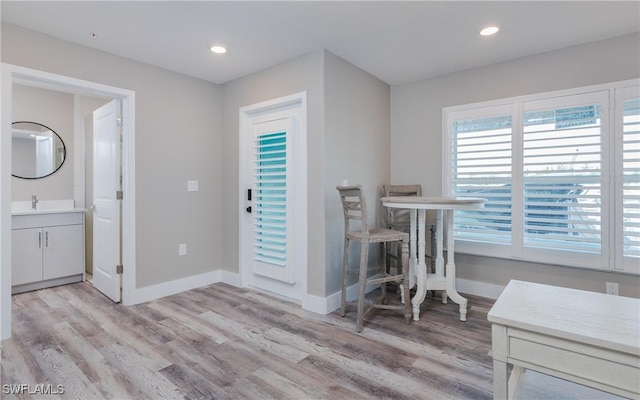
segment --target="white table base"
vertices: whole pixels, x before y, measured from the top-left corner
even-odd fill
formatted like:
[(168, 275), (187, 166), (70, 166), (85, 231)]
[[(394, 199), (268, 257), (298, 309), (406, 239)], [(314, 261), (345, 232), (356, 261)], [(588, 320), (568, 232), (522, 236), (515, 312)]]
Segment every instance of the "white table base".
[[(441, 291), (442, 300), (445, 304), (449, 297), (460, 306), (460, 321), (466, 321), (467, 306), (468, 301), (457, 292), (455, 284), (456, 270), (454, 259), (454, 210), (474, 210), (483, 208), (487, 199), (475, 198), (444, 198), (413, 196), (391, 196), (380, 199), (385, 207), (408, 209), (411, 215), (410, 230), (410, 285), (416, 284), (416, 295), (412, 298), (413, 318), (415, 322), (419, 320), (420, 307), (428, 290)], [(426, 213), (428, 209), (435, 210), (437, 214), (436, 235), (435, 273), (427, 273), (427, 266), (425, 262), (425, 227)], [(446, 218), (447, 228), (447, 258), (446, 269), (443, 254), (443, 223)], [(416, 241), (416, 230), (418, 234)]]
[[(425, 261), (425, 252), (426, 244), (425, 235), (426, 209), (411, 209), (411, 232), (418, 231), (417, 245), (418, 249), (416, 254), (416, 239), (414, 234), (410, 238), (411, 270), (410, 288), (417, 283), (416, 293), (412, 299), (414, 321), (419, 321), (420, 307), (426, 296), (427, 291), (441, 291), (441, 302), (445, 305), (450, 297), (459, 307), (461, 321), (466, 321), (468, 300), (458, 293), (455, 286), (456, 267), (454, 261), (453, 214), (454, 210), (436, 210), (437, 215), (436, 236), (435, 273), (428, 273)], [(443, 250), (443, 212), (446, 212), (447, 232), (450, 232), (447, 239), (447, 261), (445, 274)]]

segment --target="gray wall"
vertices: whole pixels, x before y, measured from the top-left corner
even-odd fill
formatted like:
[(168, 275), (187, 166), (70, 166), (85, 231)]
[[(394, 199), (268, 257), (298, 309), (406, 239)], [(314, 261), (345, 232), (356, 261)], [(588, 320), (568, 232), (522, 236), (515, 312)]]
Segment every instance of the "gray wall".
[[(12, 137), (12, 175), (19, 171), (19, 174), (24, 173), (24, 176), (33, 176), (36, 172), (36, 141), (32, 139)], [(12, 192), (14, 199), (21, 196), (16, 196), (14, 189)], [(12, 183), (16, 178), (12, 178)]]
[[(8, 24), (2, 24), (2, 62), (9, 63), (131, 90), (136, 93), (136, 216), (137, 266), (136, 287), (143, 287), (219, 269), (221, 260), (220, 181), (221, 174), (220, 129), (221, 89), (218, 85), (67, 42)], [(199, 180), (199, 192), (187, 193), (186, 186), (189, 179)], [(188, 256), (178, 257), (178, 243), (188, 243)]]
[[(225, 169), (222, 178), (221, 204), (224, 211), (220, 217), (224, 231), (222, 238), (222, 246), (225, 250), (222, 256), (222, 268), (235, 273), (239, 273), (239, 239), (238, 212), (241, 201), (239, 197), (239, 108), (304, 91), (307, 91), (308, 167), (309, 182), (320, 182), (323, 176), (324, 154), (322, 150), (324, 146), (323, 69), (324, 51), (316, 51), (257, 73), (226, 83), (222, 87), (222, 119), (221, 162)], [(308, 187), (308, 224), (311, 228), (308, 235), (308, 292), (320, 296), (324, 295), (324, 253), (322, 252), (324, 236), (323, 187), (310, 183)]]
[[(335, 186), (345, 179), (364, 185), (376, 218), (380, 186), (389, 179), (389, 86), (332, 54), (320, 50), (249, 76), (227, 83), (222, 87), (76, 45), (10, 25), (2, 25), (2, 61), (136, 91), (137, 245), (137, 288), (221, 268), (238, 273), (238, 215), (238, 197), (239, 107), (303, 91), (308, 93), (308, 181), (325, 184), (309, 185), (309, 237), (308, 292), (313, 295), (325, 296), (338, 290), (342, 229)], [(186, 179), (199, 179), (200, 193), (186, 193)], [(176, 248), (179, 242), (188, 242), (189, 256), (178, 258)], [(325, 139), (331, 140), (331, 150), (324, 151)], [(330, 217), (325, 219), (325, 207), (330, 207)], [(325, 230), (326, 219), (331, 227)], [(34, 50), (23, 53), (22, 48)], [(361, 151), (354, 151), (357, 143)], [(330, 113), (325, 117), (325, 106)]]
[[(379, 207), (379, 187), (389, 179), (389, 165), (390, 89), (388, 85), (331, 53), (321, 50), (223, 85), (223, 164), (225, 168), (223, 179), (222, 210), (237, 210), (240, 203), (238, 183), (239, 107), (307, 90), (308, 110), (308, 223), (309, 227), (308, 246), (308, 294), (324, 297), (340, 290), (343, 228), (342, 211), (335, 187), (347, 178), (351, 184), (358, 183), (364, 185), (372, 212), (372, 222), (375, 222)], [(238, 272), (238, 214), (228, 211), (221, 216), (226, 233), (223, 237), (223, 267), (229, 271)], [(372, 252), (371, 263), (377, 262)]]
[[(326, 274), (327, 283), (326, 296), (341, 290), (341, 281), (344, 221), (342, 208), (335, 185), (342, 185), (344, 179), (348, 180), (349, 184), (362, 184), (365, 193), (370, 223), (377, 225), (380, 221), (381, 205), (379, 201), (382, 185), (390, 181), (390, 87), (382, 81), (331, 53), (326, 52), (325, 63), (325, 172)], [(358, 245), (352, 245), (351, 254), (351, 262), (357, 264), (359, 259)], [(378, 262), (377, 248), (371, 245), (369, 259), (372, 265)], [(354, 275), (352, 283), (358, 281)]]
[[(331, 54), (321, 50), (221, 86), (59, 40), (14, 26), (2, 24), (2, 61), (136, 91), (137, 288), (220, 269), (238, 273), (238, 197), (239, 107), (303, 91), (308, 93), (308, 172), (309, 182), (308, 293), (325, 297), (339, 289), (339, 257), (341, 253), (342, 225), (335, 186), (345, 179), (365, 186), (371, 210), (379, 208), (379, 190), (382, 183), (422, 183), (426, 195), (441, 194), (441, 109), (447, 106), (638, 77), (639, 43), (637, 35), (618, 38), (391, 88), (382, 82)], [(503, 285), (510, 277), (603, 291), (605, 280), (621, 283), (620, 293), (627, 296), (636, 291), (638, 279), (620, 275), (522, 263), (461, 255), (458, 259), (459, 277)], [(189, 178), (199, 180), (200, 192), (187, 194), (186, 183)], [(177, 257), (177, 243), (188, 243), (189, 256)], [(352, 146), (362, 146), (363, 150), (348, 152)]]
[[(640, 38), (637, 33), (612, 39), (568, 48), (422, 81), (394, 86), (391, 90), (391, 177), (393, 182), (404, 183), (414, 182), (423, 184), (423, 194), (436, 196), (442, 194), (442, 108), (470, 103), (637, 78), (640, 76)], [(607, 281), (620, 283), (620, 295), (640, 297), (639, 278), (625, 275), (488, 258), (459, 255), (456, 259), (458, 277), (483, 282), (505, 285), (512, 278), (603, 292)]]
[(62, 139), (66, 148), (66, 159), (60, 169), (52, 175), (39, 179), (24, 179), (12, 177), (12, 201), (30, 201), (32, 195), (36, 195), (40, 200), (61, 200), (74, 198), (74, 154), (76, 150), (74, 144), (73, 107), (73, 95), (44, 89), (13, 84), (12, 121), (27, 121), (40, 123), (54, 130)]

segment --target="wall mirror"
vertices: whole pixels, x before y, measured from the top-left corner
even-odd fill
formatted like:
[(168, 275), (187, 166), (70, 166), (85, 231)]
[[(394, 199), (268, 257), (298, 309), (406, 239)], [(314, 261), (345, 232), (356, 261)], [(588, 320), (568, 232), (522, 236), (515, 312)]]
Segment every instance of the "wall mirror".
[(66, 155), (66, 149), (64, 143), (59, 135), (50, 128), (40, 123), (25, 121), (12, 122), (12, 175), (19, 178), (28, 179), (36, 179), (45, 177), (50, 175), (57, 171), (65, 161)]

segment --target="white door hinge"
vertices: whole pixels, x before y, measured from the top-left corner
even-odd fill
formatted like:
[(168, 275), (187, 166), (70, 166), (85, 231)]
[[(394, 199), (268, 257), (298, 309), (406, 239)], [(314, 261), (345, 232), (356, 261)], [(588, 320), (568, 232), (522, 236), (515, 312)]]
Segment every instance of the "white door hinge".
[(123, 117), (117, 117), (116, 120), (118, 126), (121, 127), (123, 126)]
[(124, 191), (120, 190), (116, 192), (116, 200), (123, 200), (123, 192)]
[(116, 274), (123, 274), (123, 265), (117, 265), (116, 268)]

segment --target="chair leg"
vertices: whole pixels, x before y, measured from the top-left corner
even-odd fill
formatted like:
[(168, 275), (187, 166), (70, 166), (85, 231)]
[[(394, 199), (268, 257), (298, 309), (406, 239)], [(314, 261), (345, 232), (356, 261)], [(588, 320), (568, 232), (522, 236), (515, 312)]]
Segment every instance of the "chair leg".
[[(430, 252), (429, 265), (427, 265), (427, 272), (431, 273), (435, 273), (436, 248), (436, 244), (435, 227), (433, 227), (428, 231), (430, 231), (431, 247)], [(436, 291), (432, 289), (431, 293), (432, 297), (436, 297)]]
[(436, 248), (436, 240), (435, 227), (434, 227), (430, 230), (431, 242), (431, 250), (430, 254), (431, 254), (430, 264), (431, 272), (434, 273), (435, 271)]
[(390, 273), (390, 269), (392, 266), (392, 261), (391, 252), (393, 248), (387, 245), (385, 253), (385, 258), (387, 269), (387, 273)]
[(394, 242), (394, 246), (396, 251), (396, 258), (395, 256), (396, 264), (395, 262), (396, 270), (396, 274), (401, 274), (401, 264), (400, 266), (402, 254), (401, 246), (401, 242)]
[[(379, 272), (381, 277), (382, 277), (388, 274), (386, 260), (386, 243), (382, 242), (379, 245)], [(386, 283), (382, 282), (381, 285), (381, 289), (382, 301), (384, 305), (386, 302)]]
[(409, 278), (409, 246), (408, 241), (402, 241), (402, 274), (403, 276), (402, 285), (404, 289), (404, 294), (406, 297), (404, 298), (405, 312), (405, 320), (406, 324), (410, 324), (412, 315), (412, 305), (410, 297)]
[(346, 295), (348, 275), (349, 246), (349, 239), (345, 237), (344, 241), (343, 258), (342, 284), (341, 303), (341, 316), (345, 317), (346, 311)]
[(356, 328), (357, 332), (361, 332), (363, 328), (364, 311), (365, 301), (365, 294), (367, 283), (367, 276), (368, 254), (368, 243), (361, 243), (360, 268), (359, 273), (358, 292), (357, 309), (357, 313)]

